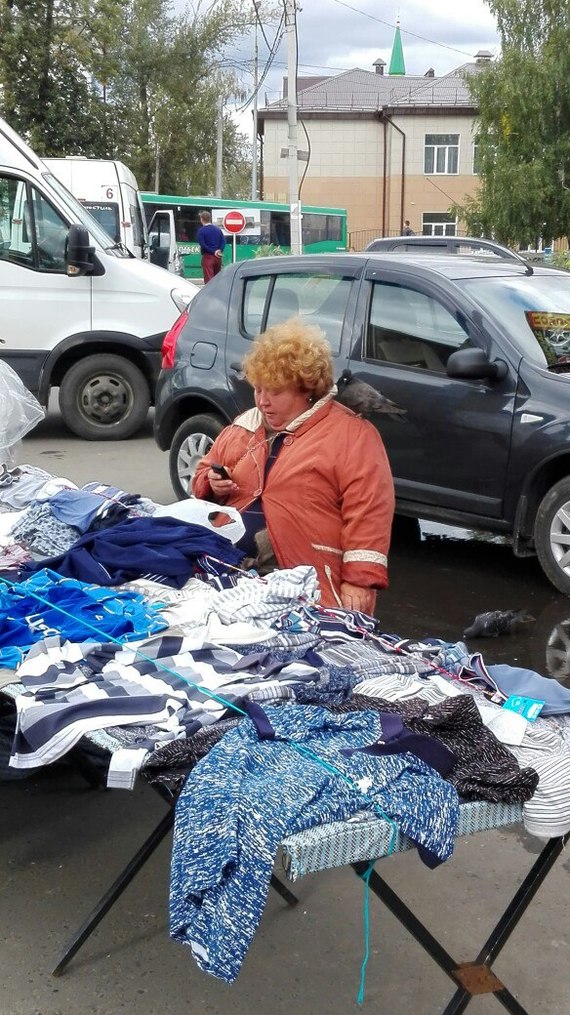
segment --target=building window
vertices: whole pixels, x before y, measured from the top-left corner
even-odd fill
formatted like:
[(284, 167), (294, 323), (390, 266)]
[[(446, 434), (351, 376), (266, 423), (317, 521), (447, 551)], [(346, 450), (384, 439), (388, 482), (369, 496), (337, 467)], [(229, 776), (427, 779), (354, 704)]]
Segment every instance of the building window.
[(436, 212), (432, 213), (423, 213), (422, 218), (422, 234), (426, 236), (455, 236), (457, 228), (457, 220), (448, 213), (442, 212)]
[(459, 134), (425, 134), (424, 170), (425, 174), (458, 174), (459, 138)]
[(478, 152), (478, 141), (476, 138), (473, 144), (473, 160), (472, 171), (474, 175), (479, 175), (480, 171), (480, 168)]

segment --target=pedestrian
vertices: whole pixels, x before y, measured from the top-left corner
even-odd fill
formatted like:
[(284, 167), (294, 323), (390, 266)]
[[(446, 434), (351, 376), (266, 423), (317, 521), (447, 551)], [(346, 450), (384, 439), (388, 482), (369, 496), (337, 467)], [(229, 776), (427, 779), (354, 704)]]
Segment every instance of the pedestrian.
[(255, 393), (255, 407), (238, 416), (219, 436), (197, 467), (192, 486), (194, 496), (239, 509), (247, 531), (238, 544), (252, 567), (264, 556), (265, 571), (310, 564), (316, 568), (323, 606), (340, 606), (373, 615), (377, 590), (388, 585), (387, 560), (394, 509), (394, 489), (390, 467), (382, 441), (375, 426), (335, 400), (331, 349), (319, 328), (305, 325), (298, 317), (273, 326), (256, 339), (242, 367)]
[(221, 271), (223, 251), (226, 243), (224, 234), (220, 228), (212, 223), (211, 212), (204, 210), (199, 213), (199, 219), (202, 224), (197, 234), (197, 241), (200, 247), (201, 255), (201, 261), (204, 283), (209, 281)]
[(405, 220), (402, 235), (409, 236), (414, 236), (415, 234), (413, 230), (411, 229), (410, 222), (409, 220)]

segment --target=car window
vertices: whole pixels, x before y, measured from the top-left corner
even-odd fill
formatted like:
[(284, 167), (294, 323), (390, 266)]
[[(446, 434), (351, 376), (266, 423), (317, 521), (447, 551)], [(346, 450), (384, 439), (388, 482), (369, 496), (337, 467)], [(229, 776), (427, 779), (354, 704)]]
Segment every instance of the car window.
[(297, 274), (279, 275), (275, 276), (275, 282), (271, 293), (267, 319), (267, 327), (288, 319), (293, 316), (299, 316), (304, 323), (320, 327), (324, 332), (333, 352), (339, 352), (344, 319), (353, 279), (340, 276)]
[(500, 258), (503, 256), (502, 252), (491, 247), (483, 244), (480, 245), (475, 243), (458, 240), (457, 243), (457, 252), (462, 255), (475, 256), (487, 256), (491, 258)]
[(471, 344), (466, 332), (448, 310), (436, 299), (409, 287), (392, 283), (374, 282), (372, 286), (365, 358), (426, 369), (444, 373), (449, 355), (457, 349)]
[(262, 276), (260, 277), (247, 279), (244, 288), (242, 319), (242, 328), (245, 334), (253, 337), (259, 334), (261, 330), (266, 301), (272, 276)]
[(507, 332), (522, 355), (541, 365), (568, 370), (570, 362), (570, 274), (553, 272), (550, 274), (521, 274), (505, 277), (474, 278), (457, 281), (486, 313), (495, 319)]
[(16, 177), (0, 177), (0, 258), (27, 267), (42, 271), (62, 272), (66, 271), (65, 248), (68, 231), (67, 224), (49, 202), (34, 188)]

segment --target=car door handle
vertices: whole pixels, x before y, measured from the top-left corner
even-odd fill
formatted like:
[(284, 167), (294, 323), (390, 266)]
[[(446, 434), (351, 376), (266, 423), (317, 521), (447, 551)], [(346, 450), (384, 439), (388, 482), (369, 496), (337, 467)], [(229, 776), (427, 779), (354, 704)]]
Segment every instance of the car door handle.
[(242, 364), (239, 362), (232, 362), (234, 363), (230, 363), (230, 370), (231, 370), (236, 373), (241, 373), (242, 371)]

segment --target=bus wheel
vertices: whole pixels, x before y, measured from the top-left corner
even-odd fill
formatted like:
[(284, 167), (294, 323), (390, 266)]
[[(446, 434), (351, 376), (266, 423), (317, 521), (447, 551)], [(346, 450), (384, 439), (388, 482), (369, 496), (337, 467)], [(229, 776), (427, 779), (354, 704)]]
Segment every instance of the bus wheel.
[(219, 417), (209, 414), (200, 414), (192, 417), (184, 422), (175, 433), (170, 450), (169, 462), (171, 483), (178, 499), (182, 500), (191, 496), (191, 483), (199, 461), (207, 454), (215, 440), (226, 424)]
[(146, 380), (140, 370), (128, 360), (118, 355), (96, 354), (85, 358), (70, 368), (61, 381), (59, 396), (59, 405), (64, 421), (71, 431), (80, 437), (89, 440), (121, 440), (131, 436), (140, 429), (147, 416), (150, 403), (150, 394)]

